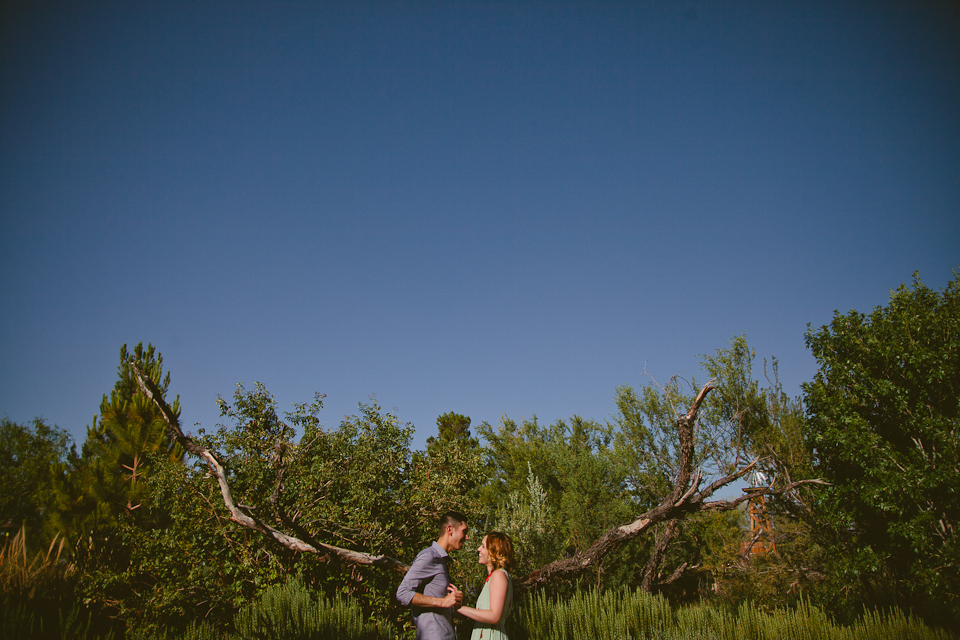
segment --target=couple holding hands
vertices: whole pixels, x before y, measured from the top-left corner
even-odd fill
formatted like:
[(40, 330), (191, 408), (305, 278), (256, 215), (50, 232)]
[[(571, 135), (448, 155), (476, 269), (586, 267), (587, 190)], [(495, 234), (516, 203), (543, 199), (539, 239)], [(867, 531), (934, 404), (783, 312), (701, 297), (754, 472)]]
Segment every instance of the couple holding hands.
[(466, 519), (462, 514), (451, 511), (443, 515), (439, 522), (439, 538), (417, 556), (398, 588), (396, 596), (400, 603), (411, 608), (418, 640), (456, 640), (452, 618), (454, 612), (475, 622), (471, 640), (506, 640), (505, 623), (511, 609), (513, 597), (513, 585), (507, 569), (513, 567), (513, 544), (506, 534), (494, 531), (485, 535), (478, 551), (478, 562), (487, 568), (487, 578), (474, 608), (462, 605), (463, 592), (450, 583), (448, 566), (449, 552), (460, 549), (469, 536)]

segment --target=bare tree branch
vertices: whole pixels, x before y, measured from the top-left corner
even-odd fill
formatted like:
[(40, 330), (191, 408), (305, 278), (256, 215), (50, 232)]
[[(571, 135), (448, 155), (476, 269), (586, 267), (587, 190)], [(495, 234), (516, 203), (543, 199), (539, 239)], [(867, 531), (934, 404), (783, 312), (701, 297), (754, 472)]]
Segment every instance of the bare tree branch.
[(136, 363), (131, 360), (131, 367), (141, 390), (157, 407), (166, 423), (169, 434), (187, 451), (203, 460), (218, 483), (224, 503), (234, 522), (258, 532), (267, 537), (294, 551), (316, 554), (322, 556), (334, 555), (341, 560), (352, 564), (367, 565), (390, 569), (403, 574), (410, 567), (399, 560), (385, 556), (358, 552), (317, 542), (311, 543), (286, 534), (261, 521), (252, 515), (244, 512), (234, 501), (224, 469), (212, 451), (199, 445), (183, 433), (178, 420), (166, 403), (154, 382), (140, 370)]
[(666, 526), (659, 539), (645, 567), (641, 585), (641, 589), (647, 592), (651, 592), (657, 577), (657, 573), (667, 549), (677, 530), (678, 524), (678, 520), (674, 519), (667, 522)]
[(658, 586), (665, 586), (673, 583), (683, 576), (687, 570), (696, 570), (702, 565), (699, 563), (691, 566), (688, 562), (684, 562), (676, 568), (672, 574), (658, 583)]
[(804, 480), (792, 483), (780, 489), (766, 488), (733, 500), (704, 502), (716, 491), (749, 473), (757, 464), (756, 460), (744, 467), (713, 482), (704, 489), (698, 492), (702, 476), (700, 468), (693, 470), (694, 446), (694, 427), (699, 408), (709, 392), (715, 388), (712, 380), (703, 386), (687, 413), (678, 417), (677, 424), (680, 443), (680, 465), (673, 489), (660, 505), (642, 514), (632, 522), (613, 527), (605, 532), (591, 547), (568, 558), (555, 561), (520, 578), (517, 583), (522, 587), (534, 588), (564, 577), (571, 577), (597, 564), (610, 552), (662, 522), (676, 520), (701, 511), (734, 509), (743, 502), (757, 495), (780, 495), (804, 484), (827, 484), (821, 480)]

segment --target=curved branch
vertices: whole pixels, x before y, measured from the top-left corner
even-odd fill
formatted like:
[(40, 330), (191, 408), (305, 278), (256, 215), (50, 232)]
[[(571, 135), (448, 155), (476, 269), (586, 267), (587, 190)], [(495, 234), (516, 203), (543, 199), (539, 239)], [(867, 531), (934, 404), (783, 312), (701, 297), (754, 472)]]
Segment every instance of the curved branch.
[[(641, 583), (641, 589), (648, 592), (652, 591), (657, 577), (657, 571), (669, 546), (677, 531), (678, 524), (678, 520), (674, 519), (667, 522), (666, 526), (655, 546), (645, 567), (643, 577)], [(688, 563), (683, 563), (684, 567)]]
[(183, 433), (178, 420), (164, 400), (161, 393), (154, 382), (140, 370), (139, 366), (131, 359), (131, 367), (140, 389), (157, 407), (167, 426), (169, 434), (188, 452), (204, 460), (219, 485), (223, 501), (231, 516), (232, 520), (269, 538), (294, 551), (311, 553), (323, 556), (332, 554), (341, 560), (354, 564), (370, 565), (405, 573), (410, 567), (399, 560), (386, 556), (358, 552), (318, 542), (312, 544), (278, 530), (243, 511), (233, 498), (225, 470), (212, 451), (199, 445)]
[[(741, 504), (757, 496), (768, 496), (773, 497), (785, 494), (801, 486), (814, 485), (830, 486), (832, 484), (821, 479), (806, 479), (793, 482), (779, 489), (775, 489), (771, 487), (756, 489), (752, 489), (750, 493), (732, 500), (724, 501), (714, 501), (703, 503), (702, 510), (707, 510), (722, 511), (734, 509)], [(738, 472), (737, 474), (732, 474), (738, 476), (742, 475)]]
[(530, 573), (519, 580), (520, 586), (529, 588), (546, 583), (563, 576), (576, 574), (598, 563), (605, 555), (659, 523), (681, 517), (700, 509), (700, 504), (692, 499), (701, 479), (701, 470), (693, 471), (694, 447), (694, 427), (699, 408), (709, 392), (715, 388), (710, 381), (703, 386), (687, 413), (677, 419), (681, 455), (678, 473), (673, 489), (660, 505), (638, 517), (633, 522), (614, 527), (606, 531), (591, 547), (569, 558), (556, 561)]
[(680, 468), (673, 489), (660, 505), (639, 516), (632, 522), (613, 527), (605, 532), (591, 547), (571, 557), (553, 562), (532, 572), (518, 580), (519, 587), (533, 588), (562, 577), (575, 575), (598, 563), (605, 555), (662, 522), (675, 520), (702, 511), (732, 509), (755, 495), (780, 495), (803, 485), (812, 484), (828, 484), (821, 480), (804, 480), (791, 483), (780, 489), (767, 488), (753, 491), (748, 495), (733, 500), (705, 502), (714, 492), (748, 474), (758, 464), (756, 459), (745, 467), (716, 480), (698, 493), (703, 471), (693, 469), (694, 437), (694, 427), (698, 410), (709, 392), (715, 388), (710, 381), (701, 389), (689, 411), (677, 419), (681, 453)]

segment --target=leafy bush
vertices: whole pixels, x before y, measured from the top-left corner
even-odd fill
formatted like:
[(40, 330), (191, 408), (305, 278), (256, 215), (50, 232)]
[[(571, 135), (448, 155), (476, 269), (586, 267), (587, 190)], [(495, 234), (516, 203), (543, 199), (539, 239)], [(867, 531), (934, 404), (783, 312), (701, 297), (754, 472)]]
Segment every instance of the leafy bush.
[(600, 640), (799, 640), (949, 640), (956, 637), (948, 632), (929, 628), (920, 621), (897, 610), (867, 613), (850, 626), (837, 625), (826, 613), (805, 601), (795, 608), (766, 612), (750, 603), (744, 603), (737, 608), (697, 605), (672, 609), (665, 597), (622, 589), (607, 592), (581, 592), (570, 598), (557, 601), (538, 593), (519, 605), (512, 617), (511, 640), (571, 640), (585, 638)]
[(225, 630), (210, 622), (193, 623), (183, 633), (169, 632), (157, 632), (141, 634), (128, 634), (128, 640), (250, 640), (387, 640), (392, 637), (388, 625), (365, 622), (360, 605), (353, 601), (345, 601), (338, 598), (331, 600), (321, 595), (316, 595), (296, 579), (285, 584), (268, 587), (257, 601), (240, 610), (235, 617), (232, 630)]

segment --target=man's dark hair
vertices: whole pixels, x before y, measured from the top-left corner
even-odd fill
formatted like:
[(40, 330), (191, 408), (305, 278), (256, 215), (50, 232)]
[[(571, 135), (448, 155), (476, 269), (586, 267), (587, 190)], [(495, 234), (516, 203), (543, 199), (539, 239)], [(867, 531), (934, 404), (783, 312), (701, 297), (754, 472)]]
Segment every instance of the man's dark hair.
[(465, 516), (461, 513), (456, 511), (447, 511), (439, 520), (439, 536), (443, 535), (448, 525), (451, 525), (455, 527), (467, 521)]

